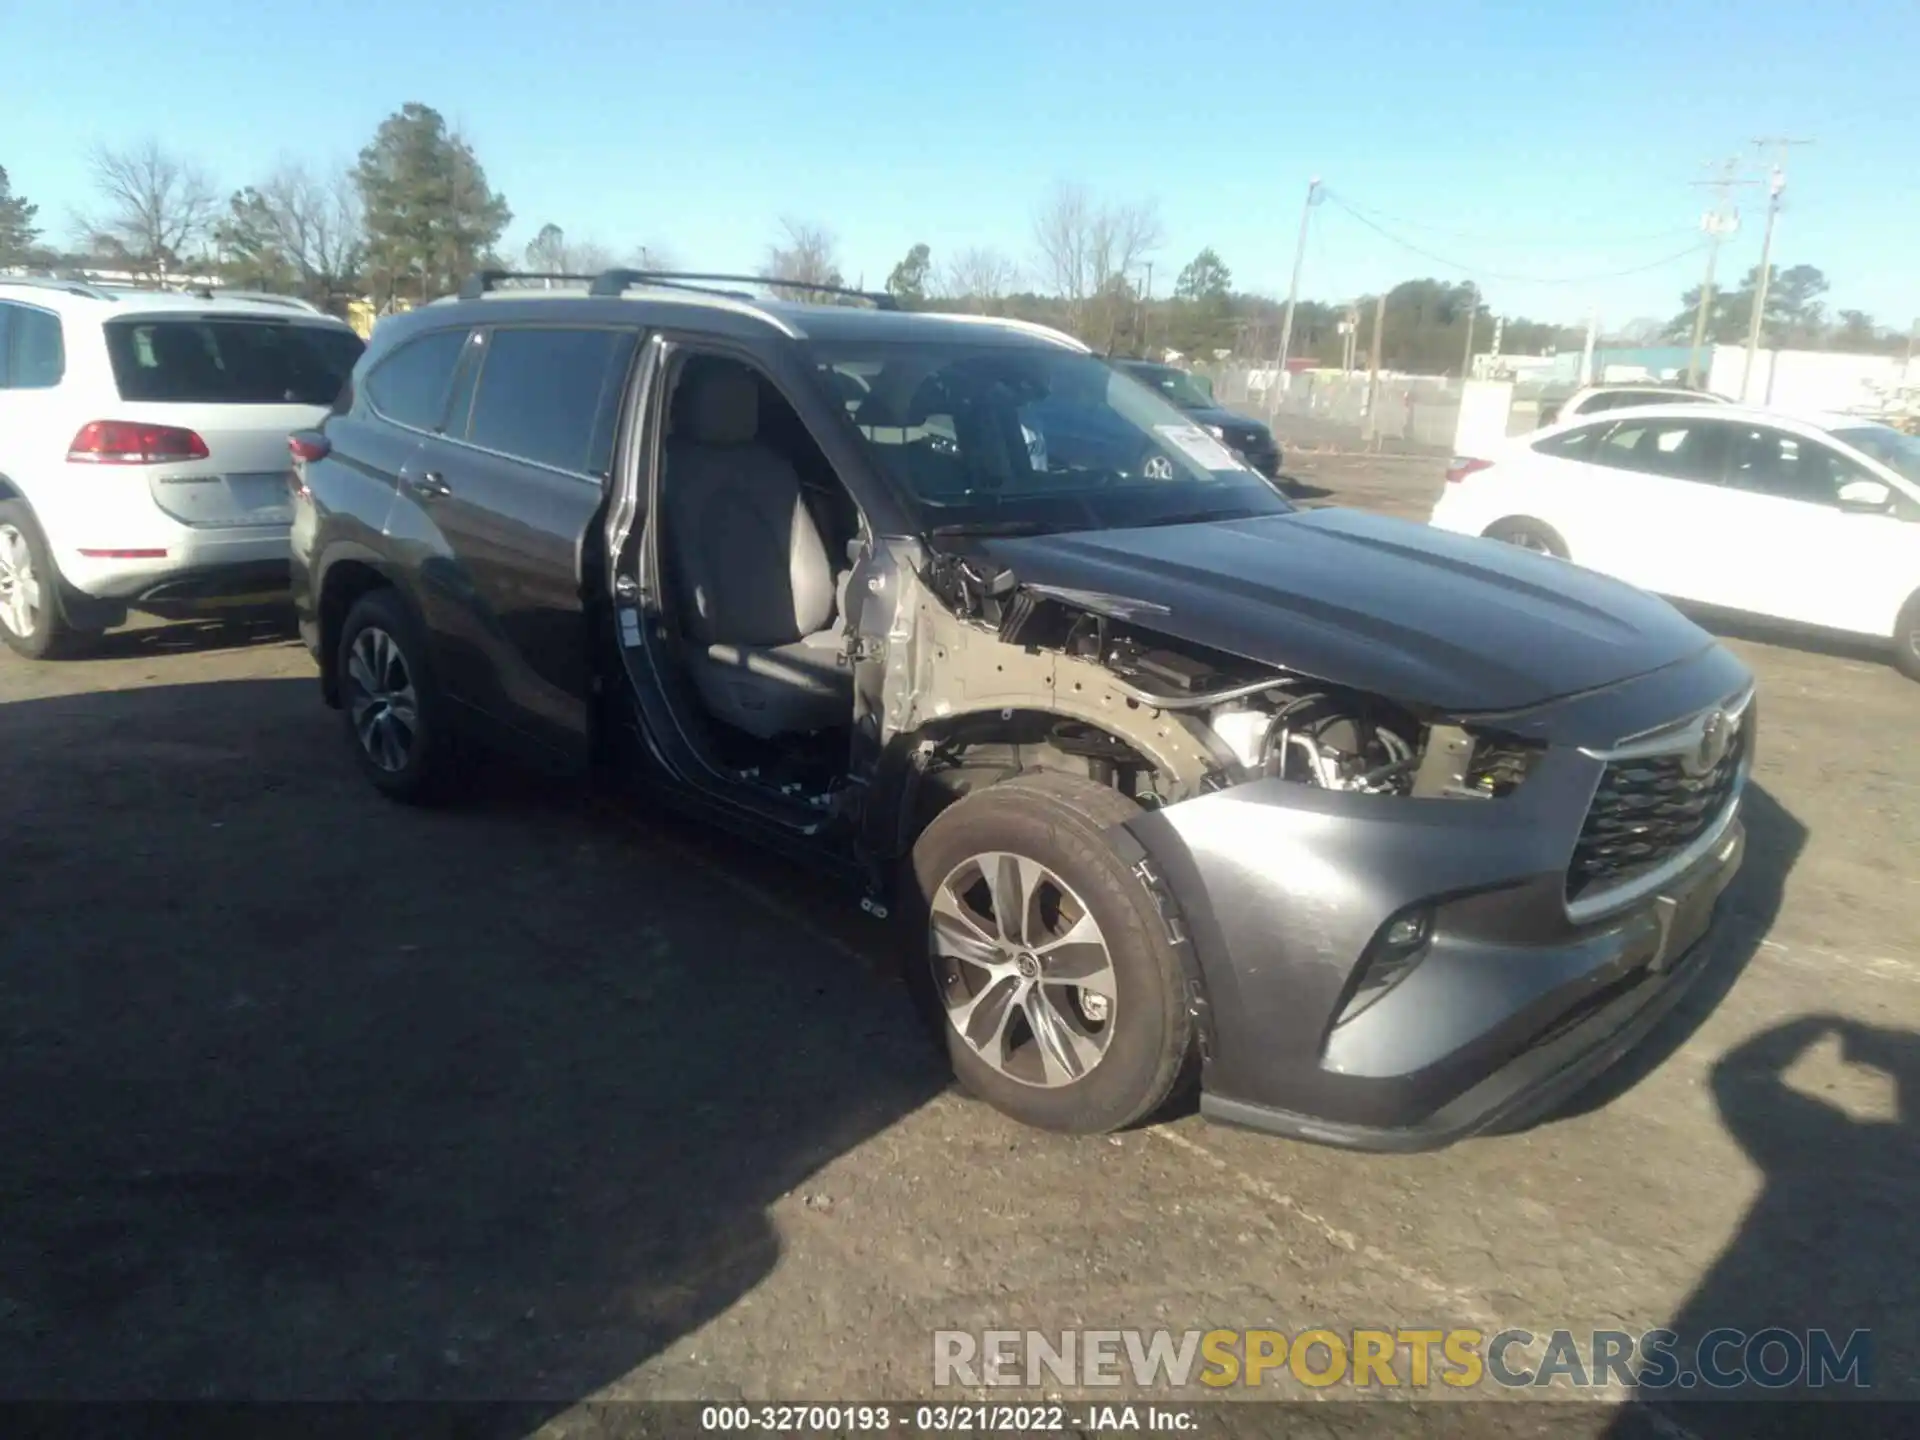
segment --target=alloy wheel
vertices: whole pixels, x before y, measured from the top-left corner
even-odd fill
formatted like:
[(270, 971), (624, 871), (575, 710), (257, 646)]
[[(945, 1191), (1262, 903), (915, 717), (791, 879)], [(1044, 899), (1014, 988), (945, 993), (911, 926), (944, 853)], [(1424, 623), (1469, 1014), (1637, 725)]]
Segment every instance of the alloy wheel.
[(42, 599), (41, 584), (34, 570), (31, 550), (25, 535), (13, 524), (0, 524), (0, 623), (24, 641), (36, 632)]
[(987, 1064), (1013, 1081), (1054, 1089), (1080, 1080), (1102, 1061), (1113, 1033), (1118, 987), (1113, 960), (1097, 920), (1072, 888), (1048, 867), (1026, 856), (990, 851), (957, 864), (936, 889), (931, 901), (930, 944), (937, 992), (955, 1034)]
[(407, 764), (418, 728), (418, 700), (404, 653), (388, 631), (370, 625), (355, 636), (346, 665), (347, 705), (361, 747), (377, 767), (392, 774), (401, 771)]

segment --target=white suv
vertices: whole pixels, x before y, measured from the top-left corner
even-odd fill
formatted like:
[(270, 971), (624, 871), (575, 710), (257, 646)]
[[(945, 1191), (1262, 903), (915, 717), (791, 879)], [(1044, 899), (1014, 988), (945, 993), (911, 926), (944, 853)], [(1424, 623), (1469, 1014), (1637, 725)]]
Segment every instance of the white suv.
[(22, 655), (39, 659), (123, 620), (130, 607), (168, 616), (221, 600), (286, 595), (289, 554), (289, 433), (319, 423), (365, 346), (351, 328), (299, 300), (261, 295), (145, 290), (69, 281), (0, 279), (0, 640)]

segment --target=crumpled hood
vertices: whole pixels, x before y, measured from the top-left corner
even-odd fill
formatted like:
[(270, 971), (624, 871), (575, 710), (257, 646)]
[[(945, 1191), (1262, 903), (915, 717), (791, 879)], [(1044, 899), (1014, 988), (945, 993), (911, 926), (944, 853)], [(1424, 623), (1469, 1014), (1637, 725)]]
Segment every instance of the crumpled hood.
[(1144, 603), (1136, 618), (1142, 628), (1454, 715), (1519, 709), (1643, 674), (1710, 648), (1713, 638), (1653, 595), (1576, 566), (1509, 546), (1355, 510), (1327, 508), (1235, 521), (981, 540), (979, 549), (1024, 582)]

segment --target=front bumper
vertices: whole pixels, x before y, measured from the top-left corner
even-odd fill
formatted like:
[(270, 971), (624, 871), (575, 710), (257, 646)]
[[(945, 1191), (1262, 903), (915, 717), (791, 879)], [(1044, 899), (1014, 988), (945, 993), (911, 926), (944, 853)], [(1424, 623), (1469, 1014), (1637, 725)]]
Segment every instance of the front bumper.
[[(1213, 1118), (1319, 1142), (1379, 1150), (1423, 1150), (1543, 1112), (1619, 1058), (1673, 1006), (1707, 964), (1719, 897), (1741, 864), (1745, 834), (1729, 810), (1688, 869), (1598, 915), (1576, 920), (1568, 909), (1567, 868), (1605, 762), (1586, 752), (1721, 701), (1747, 681), (1745, 670), (1717, 645), (1696, 660), (1560, 706), (1534, 719), (1555, 736), (1520, 789), (1496, 801), (1416, 799), (1325, 791), (1277, 780), (1249, 782), (1150, 812), (1129, 824), (1192, 948), (1203, 1045), (1203, 1112)], [(1417, 911), (1431, 920), (1419, 961), (1365, 1008), (1351, 1005), (1371, 947), (1392, 920)]]
[(1281, 454), (1278, 447), (1270, 439), (1263, 443), (1257, 441), (1232, 445), (1240, 457), (1259, 474), (1270, 480), (1278, 478), (1281, 462)]
[[(1413, 1104), (1397, 1121), (1366, 1123), (1310, 1115), (1216, 1093), (1202, 1094), (1201, 1112), (1213, 1120), (1301, 1139), (1364, 1150), (1411, 1151), (1439, 1148), (1476, 1133), (1539, 1119), (1626, 1056), (1683, 997), (1711, 962), (1710, 923), (1721, 893), (1734, 877), (1744, 856), (1744, 833), (1737, 820), (1713, 854), (1679, 884), (1593, 937), (1508, 955), (1466, 951), (1425, 959), (1405, 982), (1351, 1023), (1375, 1032), (1348, 1049), (1374, 1048), (1391, 1036), (1433, 1032), (1448, 990), (1471, 991), (1503, 968), (1523, 967), (1537, 974), (1492, 976), (1509, 998), (1512, 1009), (1432, 1067), (1433, 1094), (1453, 1096), (1432, 1109)], [(1462, 1091), (1448, 1079), (1489, 1065), (1496, 1067)], [(1699, 933), (1673, 931), (1676, 913), (1703, 927)]]

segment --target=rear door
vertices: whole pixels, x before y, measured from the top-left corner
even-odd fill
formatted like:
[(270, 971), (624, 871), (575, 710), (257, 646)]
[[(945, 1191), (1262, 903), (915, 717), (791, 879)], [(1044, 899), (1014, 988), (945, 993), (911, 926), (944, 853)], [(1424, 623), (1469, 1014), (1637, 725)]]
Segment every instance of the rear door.
[(620, 399), (638, 340), (634, 328), (528, 324), (493, 326), (455, 390), (443, 435), (427, 439), (402, 481), (391, 528), (421, 537), (426, 547), (419, 569), (421, 595), (434, 633), (437, 673), (448, 694), (570, 768), (586, 763), (592, 646), (585, 622), (586, 576), (609, 469)]
[(1627, 416), (1604, 426), (1577, 466), (1580, 513), (1566, 536), (1573, 560), (1655, 592), (1705, 600), (1689, 591), (1699, 577), (1696, 560), (1711, 526), (1726, 437), (1723, 429), (1694, 417)]
[(191, 430), (205, 446), (205, 458), (173, 460), (151, 468), (147, 481), (154, 503), (177, 522), (197, 527), (285, 526), (290, 520), (287, 435), (318, 424), (338, 394), (365, 346), (358, 336), (341, 324), (268, 315), (165, 313), (114, 318), (103, 327), (120, 403), (98, 418)]

